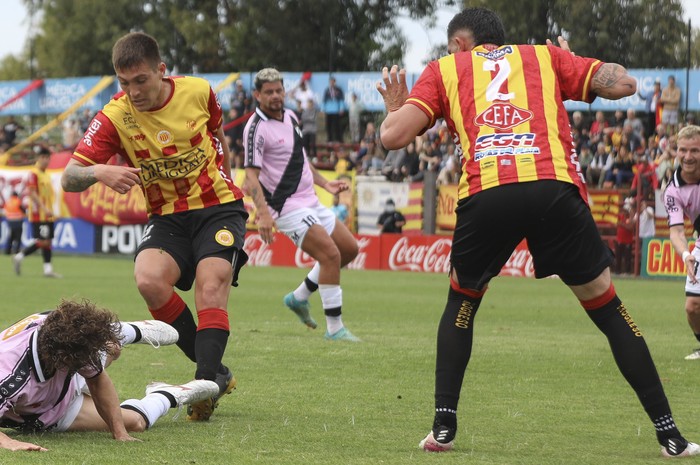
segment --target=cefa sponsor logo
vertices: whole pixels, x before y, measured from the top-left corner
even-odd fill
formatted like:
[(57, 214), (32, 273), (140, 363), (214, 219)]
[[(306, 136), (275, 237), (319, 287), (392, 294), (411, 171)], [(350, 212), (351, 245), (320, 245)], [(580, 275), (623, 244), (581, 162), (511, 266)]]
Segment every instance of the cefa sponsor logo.
[(506, 130), (528, 121), (533, 118), (533, 113), (529, 110), (518, 107), (508, 102), (499, 102), (493, 104), (474, 119), (475, 124), (479, 126), (487, 126), (492, 128)]
[(251, 234), (246, 238), (244, 250), (248, 256), (248, 266), (270, 266), (272, 262), (272, 251), (267, 243), (262, 238), (259, 234)]
[(513, 252), (503, 267), (500, 274), (510, 276), (529, 277), (533, 277), (535, 273), (532, 256), (528, 250), (519, 248), (513, 251)]
[(392, 248), (389, 257), (389, 268), (392, 270), (402, 270), (445, 273), (449, 272), (450, 266), (451, 239), (439, 239), (429, 245), (418, 245), (410, 244), (408, 238), (404, 237), (396, 242)]

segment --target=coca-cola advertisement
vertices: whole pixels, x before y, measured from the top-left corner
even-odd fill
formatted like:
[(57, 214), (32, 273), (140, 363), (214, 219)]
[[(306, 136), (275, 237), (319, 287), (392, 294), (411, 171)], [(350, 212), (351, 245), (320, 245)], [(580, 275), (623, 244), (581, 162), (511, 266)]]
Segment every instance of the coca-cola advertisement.
[[(359, 251), (357, 257), (348, 265), (348, 269), (367, 270), (384, 270), (441, 273), (448, 274), (450, 266), (451, 237), (435, 235), (426, 236), (393, 234), (383, 234), (378, 236), (356, 235)], [(302, 268), (312, 267), (314, 261), (309, 255), (294, 246), (290, 239), (279, 233), (275, 234), (273, 242), (265, 245), (258, 233), (252, 232), (246, 236), (245, 250), (249, 257), (248, 266), (286, 266)], [(534, 277), (534, 269), (531, 255), (524, 240), (515, 250), (501, 271), (500, 275)]]

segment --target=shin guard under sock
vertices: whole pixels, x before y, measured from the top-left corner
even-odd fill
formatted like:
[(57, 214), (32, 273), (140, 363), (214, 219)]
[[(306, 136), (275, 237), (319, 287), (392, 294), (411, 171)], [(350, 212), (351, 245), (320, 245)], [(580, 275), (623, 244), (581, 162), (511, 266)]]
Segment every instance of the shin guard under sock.
[(446, 412), (456, 412), (465, 371), (469, 362), (472, 350), (474, 317), (478, 309), (485, 291), (474, 291), (459, 288), (456, 282), (452, 281), (448, 294), (447, 302), (438, 328), (435, 397), (436, 414), (441, 408)]
[(649, 417), (654, 424), (659, 442), (663, 445), (668, 438), (681, 437), (672, 417), (670, 407), (653, 360), (641, 332), (616, 294), (611, 284), (610, 289), (603, 295), (595, 299), (581, 302), (588, 315), (600, 330), (607, 338), (616, 363), (621, 373), (635, 392)]

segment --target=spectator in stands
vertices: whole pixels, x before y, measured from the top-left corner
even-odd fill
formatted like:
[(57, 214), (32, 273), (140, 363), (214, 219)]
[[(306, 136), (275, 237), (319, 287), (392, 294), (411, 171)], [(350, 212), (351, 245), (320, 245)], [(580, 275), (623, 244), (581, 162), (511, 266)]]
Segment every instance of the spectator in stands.
[(612, 147), (613, 152), (617, 153), (619, 149), (621, 143), (623, 132), (623, 124), (619, 124), (614, 126), (612, 131), (610, 134), (610, 140)]
[(346, 148), (340, 143), (334, 150), (334, 168), (335, 172), (339, 175), (345, 175), (355, 167)]
[(638, 92), (638, 96), (645, 101), (645, 108), (646, 118), (645, 133), (647, 136), (653, 134), (654, 130), (661, 122), (660, 111), (662, 106), (660, 101), (661, 95), (661, 82), (659, 78), (656, 78), (652, 89), (644, 94), (640, 89)]
[(351, 159), (361, 172), (364, 168), (365, 162), (365, 158), (368, 153), (370, 145), (370, 142), (373, 142), (375, 148), (378, 139), (375, 124), (371, 121), (366, 124), (364, 133), (360, 142), (360, 146), (355, 156)]
[(4, 141), (9, 147), (15, 145), (16, 136), (18, 131), (26, 129), (22, 125), (15, 120), (14, 116), (9, 116), (7, 121), (3, 127)]
[(306, 101), (306, 107), (303, 108), (300, 119), (302, 127), (303, 145), (307, 155), (311, 160), (315, 159), (317, 155), (316, 136), (317, 138), (317, 126), (318, 108), (313, 98)]
[(377, 225), (379, 229), (380, 233), (401, 233), (403, 227), (406, 223), (406, 219), (400, 212), (396, 210), (394, 201), (391, 198), (386, 201), (384, 210), (380, 215), (377, 221)]
[(89, 108), (85, 108), (78, 119), (79, 123), (79, 130), (81, 135), (84, 134), (87, 130), (93, 117), (94, 116), (92, 112)]
[(443, 157), (444, 162), (443, 162), (438, 175), (437, 180), (437, 185), (452, 184), (458, 184), (461, 174), (461, 167), (456, 154), (456, 146), (452, 143), (447, 144), (447, 151)]
[(442, 158), (442, 153), (439, 148), (440, 144), (440, 140), (436, 138), (432, 142), (429, 140), (424, 140), (423, 143), (422, 148), (419, 152), (419, 171), (413, 180), (416, 181), (423, 181), (426, 171), (438, 172)]
[(662, 90), (660, 102), (663, 106), (662, 111), (662, 122), (666, 127), (667, 133), (671, 134), (676, 132), (678, 124), (678, 112), (680, 104), (681, 92), (680, 88), (675, 85), (675, 77), (672, 75), (668, 77), (668, 85)]
[(602, 188), (607, 175), (612, 169), (614, 160), (614, 156), (610, 150), (609, 151), (604, 142), (599, 142), (596, 147), (596, 151), (591, 162), (586, 171), (586, 178), (588, 184), (595, 187)]
[[(410, 142), (406, 148), (406, 154), (404, 158), (404, 162), (401, 167), (401, 170), (403, 178), (410, 181), (418, 174), (420, 167), (420, 161), (418, 153), (416, 149), (416, 142)], [(416, 138), (417, 141), (420, 142), (420, 138)]]
[(621, 188), (623, 185), (631, 182), (634, 176), (633, 169), (635, 163), (632, 154), (629, 150), (626, 145), (621, 145), (614, 160), (612, 170), (607, 175), (606, 182), (616, 188)]
[(340, 202), (340, 198), (339, 194), (334, 194), (333, 198), (333, 202), (331, 210), (339, 221), (340, 221), (344, 224), (349, 227), (348, 221), (349, 219), (349, 213), (348, 209), (346, 205)]
[(655, 221), (654, 200), (650, 199), (642, 198), (638, 217), (639, 219), (639, 235), (640, 239), (649, 238), (653, 238), (655, 235)]
[(362, 173), (369, 175), (380, 175), (384, 162), (384, 153), (375, 140), (371, 140), (368, 145), (365, 154), (362, 158)]
[(290, 91), (289, 96), (292, 102), (301, 101), (302, 108), (306, 108), (310, 100), (316, 103), (316, 98), (315, 94), (306, 80), (303, 76), (297, 85)]
[(237, 121), (241, 115), (235, 107), (231, 107), (228, 113), (228, 118), (224, 131), (226, 142), (229, 147), (232, 156), (231, 165), (232, 168), (238, 169), (243, 167), (243, 130), (245, 122), (243, 121)]
[(351, 99), (348, 108), (348, 115), (350, 135), (350, 141), (354, 144), (359, 144), (361, 137), (361, 115), (364, 110), (364, 106), (358, 98), (357, 94), (353, 92), (351, 95)]
[(634, 170), (633, 181), (632, 179), (631, 190), (633, 195), (636, 195), (638, 189), (640, 190), (642, 199), (653, 199), (655, 190), (659, 187), (655, 164), (649, 159), (647, 155), (642, 155), (639, 158)]
[(634, 207), (634, 199), (628, 196), (625, 200), (618, 217), (618, 221), (616, 235), (615, 258), (614, 271), (619, 274), (628, 274), (632, 273), (632, 247), (634, 243), (634, 234), (635, 224), (633, 211)]
[(593, 160), (593, 155), (590, 144), (583, 144), (580, 148), (578, 153), (578, 160), (580, 168), (584, 178), (588, 180), (588, 169), (590, 165)]
[(323, 101), (323, 106), (322, 110), (326, 116), (326, 129), (328, 142), (343, 142), (343, 132), (342, 119), (345, 113), (346, 109), (345, 99), (343, 90), (338, 86), (334, 77), (330, 77), (329, 81), (329, 85), (324, 92)]
[(616, 110), (613, 115), (612, 122), (611, 120), (610, 127), (622, 126), (624, 123), (625, 118), (626, 120), (626, 113), (621, 110)]
[(575, 111), (572, 113), (571, 120), (571, 125), (572, 129), (578, 130), (580, 132), (583, 130), (586, 125), (586, 122), (584, 121), (583, 114), (581, 111)]
[(80, 139), (82, 135), (79, 131), (79, 126), (78, 122), (75, 118), (71, 117), (64, 121), (63, 125), (62, 134), (63, 148), (67, 150), (72, 150), (76, 146)]
[(394, 150), (389, 150), (386, 155), (381, 171), (381, 174), (385, 176), (388, 181), (397, 182), (402, 181), (403, 177), (401, 170), (406, 154), (405, 148)]
[(639, 153), (640, 148), (642, 144), (643, 139), (636, 134), (633, 123), (627, 121), (623, 124), (623, 128), (620, 143), (626, 146), (629, 151), (634, 154)]
[(595, 114), (595, 118), (590, 127), (589, 132), (589, 143), (591, 147), (596, 147), (598, 143), (602, 141), (604, 137), (605, 132), (608, 130), (609, 126), (608, 122), (605, 119), (605, 114), (601, 111), (597, 111)]
[(637, 138), (641, 140), (645, 138), (644, 124), (640, 118), (636, 114), (635, 110), (630, 107), (627, 111), (627, 117), (623, 124), (623, 130), (626, 125), (630, 125), (634, 134)]
[(230, 107), (236, 110), (238, 116), (242, 116), (253, 109), (252, 99), (249, 93), (245, 90), (243, 81), (239, 79), (236, 82), (230, 98)]

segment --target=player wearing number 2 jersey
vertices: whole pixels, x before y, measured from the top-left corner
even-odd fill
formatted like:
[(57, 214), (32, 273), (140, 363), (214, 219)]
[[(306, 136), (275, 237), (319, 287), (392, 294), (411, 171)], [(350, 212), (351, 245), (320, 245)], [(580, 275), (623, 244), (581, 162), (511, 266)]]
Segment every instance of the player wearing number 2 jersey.
[(653, 361), (641, 333), (615, 292), (610, 276), (611, 252), (601, 239), (586, 202), (586, 191), (574, 150), (563, 100), (591, 101), (597, 96), (614, 99), (634, 94), (637, 82), (620, 66), (570, 54), (567, 42), (560, 38), (561, 49), (551, 45), (506, 45), (504, 29), (499, 17), (487, 8), (469, 8), (454, 16), (447, 29), (449, 55), (429, 64), (409, 95), (403, 70), (383, 68), (383, 83), (377, 85), (389, 112), (381, 127), (381, 140), (386, 149), (401, 149), (440, 118), (444, 118), (461, 155), (462, 169), (451, 260), (452, 267), (448, 299), (438, 330), (435, 394), (435, 414), (432, 430), (419, 446), (428, 451), (451, 450), (457, 427), (457, 408), (464, 375), (471, 355), (474, 318), (491, 278), (496, 276), (517, 245), (525, 238), (533, 257), (537, 278), (556, 274), (570, 287), (591, 319), (607, 338), (619, 368), (637, 395), (654, 425), (663, 456), (683, 456), (700, 454), (700, 446), (686, 441), (676, 426)]

